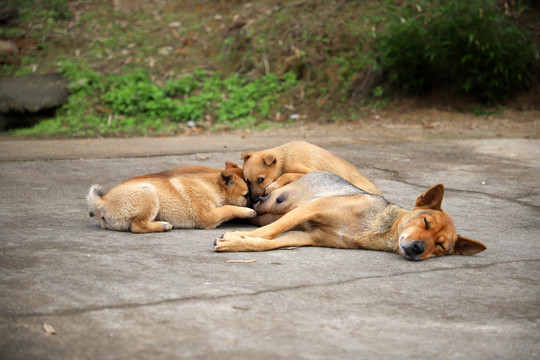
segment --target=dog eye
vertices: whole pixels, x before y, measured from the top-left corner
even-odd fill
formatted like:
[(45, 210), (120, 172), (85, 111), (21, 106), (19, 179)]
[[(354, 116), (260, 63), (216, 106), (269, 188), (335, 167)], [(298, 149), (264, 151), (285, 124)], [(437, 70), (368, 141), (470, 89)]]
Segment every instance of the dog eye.
[(257, 177), (257, 181), (259, 184), (263, 182), (264, 180), (264, 178), (263, 177), (259, 177), (258, 179)]
[(437, 244), (443, 251), (447, 251), (446, 250), (443, 243), (437, 243)]
[(250, 185), (250, 180), (246, 178), (245, 180), (247, 185)]
[(429, 229), (429, 224), (426, 218), (423, 218), (425, 224), (425, 228), (428, 229)]

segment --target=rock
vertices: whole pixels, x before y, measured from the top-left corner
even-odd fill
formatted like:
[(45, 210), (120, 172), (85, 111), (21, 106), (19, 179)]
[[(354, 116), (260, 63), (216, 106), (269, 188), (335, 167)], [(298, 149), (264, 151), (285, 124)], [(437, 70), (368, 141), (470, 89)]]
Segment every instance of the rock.
[(0, 78), (0, 130), (4, 130), (12, 127), (16, 127), (32, 125), (42, 118), (44, 112), (50, 112), (59, 106), (67, 102), (69, 94), (67, 87), (67, 81), (60, 73), (52, 73), (44, 75), (33, 75), (13, 77), (6, 77)]
[(18, 13), (18, 9), (14, 8), (6, 8), (1, 5), (0, 6), (0, 23), (4, 23), (9, 21), (18, 17), (19, 11)]
[(7, 40), (0, 40), (0, 56), (11, 55), (18, 54), (19, 51), (17, 45), (11, 41)]

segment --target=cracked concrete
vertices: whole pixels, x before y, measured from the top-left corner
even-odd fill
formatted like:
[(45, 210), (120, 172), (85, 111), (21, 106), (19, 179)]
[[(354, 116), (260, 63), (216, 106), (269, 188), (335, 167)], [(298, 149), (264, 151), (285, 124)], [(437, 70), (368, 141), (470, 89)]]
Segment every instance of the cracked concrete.
[[(302, 359), (415, 358), (454, 359), (489, 358), (516, 359), (540, 358), (540, 191), (537, 183), (540, 173), (540, 140), (516, 139), (401, 141), (366, 142), (354, 140), (354, 134), (338, 136), (312, 133), (308, 140), (323, 146), (358, 166), (379, 185), (389, 200), (410, 209), (418, 195), (431, 185), (444, 182), (446, 189), (443, 207), (453, 215), (459, 233), (486, 243), (488, 250), (475, 256), (451, 256), (413, 263), (391, 253), (317, 248), (303, 248), (256, 253), (220, 254), (212, 252), (212, 241), (226, 230), (251, 228), (236, 221), (214, 230), (175, 230), (167, 233), (138, 235), (101, 230), (88, 215), (84, 198), (90, 185), (97, 182), (108, 188), (131, 176), (163, 170), (182, 163), (197, 163), (221, 168), (225, 160), (237, 160), (243, 150), (271, 147), (294, 138), (305, 138), (305, 134), (291, 132), (287, 134), (235, 134), (159, 139), (36, 141), (0, 141), (0, 353), (3, 359), (56, 359), (60, 358), (129, 359), (297, 358)], [(54, 326), (56, 336), (46, 333), (44, 323)], [(250, 263), (226, 263), (230, 260), (256, 260)]]

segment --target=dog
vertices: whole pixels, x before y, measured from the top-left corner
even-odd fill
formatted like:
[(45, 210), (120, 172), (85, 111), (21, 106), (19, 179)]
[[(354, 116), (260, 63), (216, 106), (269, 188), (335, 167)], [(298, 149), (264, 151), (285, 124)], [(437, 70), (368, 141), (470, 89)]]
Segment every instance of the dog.
[(171, 170), (132, 178), (114, 187), (105, 194), (99, 185), (92, 185), (86, 198), (90, 208), (90, 216), (96, 216), (102, 228), (120, 231), (130, 231), (134, 233), (146, 233), (167, 231), (173, 228), (193, 228), (212, 229), (227, 221), (237, 218), (247, 219), (256, 216), (256, 211), (248, 207), (249, 203), (248, 188), (241, 169), (235, 163), (227, 162), (224, 170), (215, 169), (197, 165), (181, 165)]
[(377, 186), (369, 180), (352, 165), (343, 159), (315, 145), (302, 141), (293, 141), (278, 147), (256, 152), (245, 152), (241, 154), (242, 166), (246, 181), (250, 190), (251, 199), (255, 204), (258, 198), (300, 178), (305, 174), (316, 170), (327, 171), (339, 175), (356, 186), (374, 194), (382, 194)]
[(369, 193), (356, 187), (337, 175), (326, 172), (317, 171), (306, 174), (298, 180), (273, 192), (262, 198), (254, 207), (258, 213), (262, 223), (268, 224), (251, 232), (232, 232), (226, 233), (215, 241), (214, 248), (217, 252), (234, 251), (262, 251), (285, 247), (312, 246), (353, 249), (365, 249), (395, 252), (410, 260), (424, 260), (431, 257), (454, 254), (471, 255), (485, 250), (486, 246), (479, 242), (457, 235), (451, 216), (441, 208), (444, 191), (443, 184), (435, 185), (418, 197), (413, 210), (407, 210), (390, 203), (382, 196)]

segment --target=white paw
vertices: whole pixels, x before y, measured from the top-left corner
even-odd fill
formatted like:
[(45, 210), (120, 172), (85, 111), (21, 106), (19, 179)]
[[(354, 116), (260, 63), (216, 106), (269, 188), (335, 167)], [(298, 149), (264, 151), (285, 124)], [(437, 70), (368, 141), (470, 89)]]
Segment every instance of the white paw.
[(173, 225), (167, 222), (163, 222), (163, 231), (168, 231), (172, 229), (173, 227)]
[(246, 219), (255, 217), (256, 215), (257, 217), (257, 213), (254, 209), (248, 208), (247, 209), (246, 207), (245, 212), (242, 216), (242, 218), (246, 218)]

